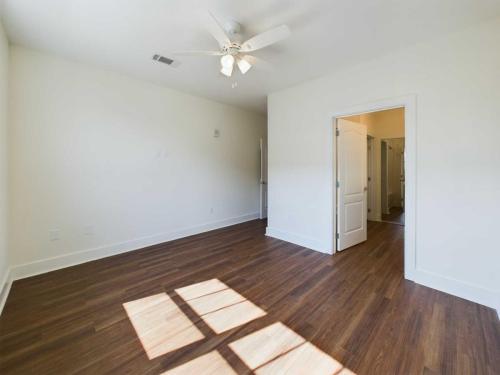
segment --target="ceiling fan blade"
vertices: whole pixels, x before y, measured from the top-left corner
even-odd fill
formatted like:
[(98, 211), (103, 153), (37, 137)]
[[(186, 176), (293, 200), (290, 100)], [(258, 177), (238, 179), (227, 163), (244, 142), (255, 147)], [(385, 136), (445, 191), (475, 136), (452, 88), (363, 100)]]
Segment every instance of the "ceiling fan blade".
[(241, 48), (241, 52), (251, 52), (268, 46), (284, 39), (290, 36), (291, 32), (287, 25), (282, 25), (264, 32), (253, 37), (243, 43)]
[(224, 53), (220, 51), (177, 51), (172, 53), (175, 55), (192, 56), (222, 56)]
[(215, 39), (219, 44), (219, 45), (222, 49), (222, 47), (232, 44), (224, 29), (218, 21), (211, 12), (208, 12), (207, 28), (210, 33)]

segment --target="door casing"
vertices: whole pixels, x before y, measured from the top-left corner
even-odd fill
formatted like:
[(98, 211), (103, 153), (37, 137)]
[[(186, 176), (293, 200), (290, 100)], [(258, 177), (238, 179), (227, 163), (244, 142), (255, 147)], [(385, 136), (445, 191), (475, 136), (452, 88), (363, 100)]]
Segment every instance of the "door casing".
[(259, 216), (261, 220), (267, 218), (268, 204), (267, 174), (267, 145), (265, 139), (261, 138), (260, 141), (260, 179), (259, 183), (260, 189), (260, 212)]
[(377, 220), (376, 213), (377, 215), (376, 202), (376, 188), (375, 183), (378, 179), (375, 178), (376, 172), (376, 164), (375, 155), (374, 138), (368, 134), (367, 145), (368, 143), (367, 158), (368, 156), (367, 165), (367, 171), (368, 177), (367, 186), (368, 210), (367, 214), (368, 220)]

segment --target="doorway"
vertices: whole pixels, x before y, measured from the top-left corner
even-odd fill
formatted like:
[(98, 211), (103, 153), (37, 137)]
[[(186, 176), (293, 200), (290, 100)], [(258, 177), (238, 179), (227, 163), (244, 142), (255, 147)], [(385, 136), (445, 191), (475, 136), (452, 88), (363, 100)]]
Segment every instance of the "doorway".
[(335, 245), (337, 251), (343, 251), (367, 240), (368, 234), (368, 227), (370, 222), (384, 222), (396, 225), (404, 225), (405, 189), (405, 108), (400, 107), (335, 118), (336, 169), (335, 180), (336, 224)]
[(399, 108), (403, 108), (404, 112), (404, 132), (405, 144), (404, 159), (405, 175), (404, 196), (405, 226), (401, 227), (404, 233), (404, 278), (410, 280), (415, 280), (416, 270), (416, 163), (417, 154), (416, 143), (417, 122), (416, 118), (417, 108), (417, 99), (416, 95), (408, 95), (340, 108), (333, 111), (330, 116), (331, 122), (328, 123), (331, 133), (331, 153), (332, 209), (332, 224), (331, 229), (332, 255), (337, 251), (337, 244), (336, 237), (337, 233), (338, 211), (337, 207), (338, 203), (337, 194), (337, 164), (336, 129), (337, 119), (352, 116), (362, 116), (359, 114), (370, 113), (390, 109)]

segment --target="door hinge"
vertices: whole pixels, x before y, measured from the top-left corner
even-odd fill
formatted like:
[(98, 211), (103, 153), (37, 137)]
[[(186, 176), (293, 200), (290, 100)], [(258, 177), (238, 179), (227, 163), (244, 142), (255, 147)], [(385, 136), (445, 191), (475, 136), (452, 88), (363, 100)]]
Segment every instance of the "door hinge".
[(338, 129), (336, 129), (336, 136), (340, 136), (338, 135), (340, 134)]
[(336, 187), (339, 188), (340, 187), (340, 183), (338, 180), (336, 183)]
[(371, 211), (371, 209), (368, 209), (368, 213), (372, 212)]
[(371, 181), (371, 177), (368, 177), (368, 181)]
[(339, 239), (339, 233), (336, 233), (336, 239)]

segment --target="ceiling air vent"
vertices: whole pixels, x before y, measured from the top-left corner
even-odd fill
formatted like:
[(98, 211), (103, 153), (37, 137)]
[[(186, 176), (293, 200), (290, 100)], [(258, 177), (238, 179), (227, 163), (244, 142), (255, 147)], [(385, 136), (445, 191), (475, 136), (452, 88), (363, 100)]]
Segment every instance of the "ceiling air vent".
[(180, 64), (180, 62), (161, 55), (156, 54), (153, 56), (153, 60), (168, 65), (173, 68), (177, 68)]
[(175, 61), (171, 59), (157, 54), (156, 53), (153, 57), (153, 60), (169, 65), (172, 65), (174, 62)]

